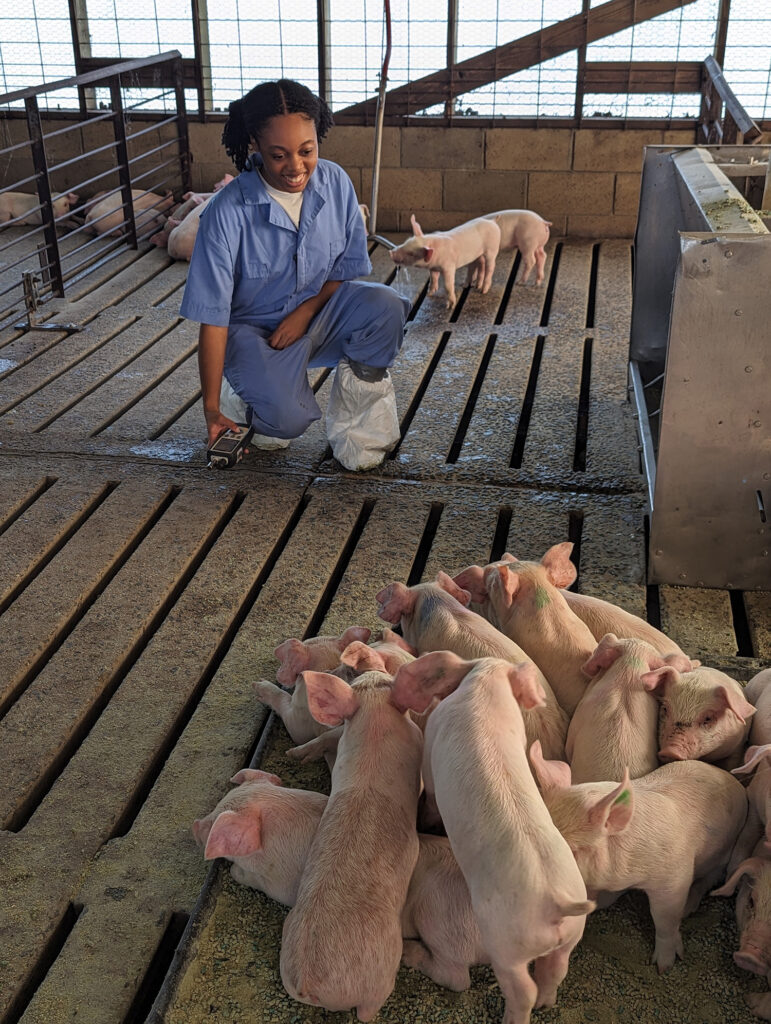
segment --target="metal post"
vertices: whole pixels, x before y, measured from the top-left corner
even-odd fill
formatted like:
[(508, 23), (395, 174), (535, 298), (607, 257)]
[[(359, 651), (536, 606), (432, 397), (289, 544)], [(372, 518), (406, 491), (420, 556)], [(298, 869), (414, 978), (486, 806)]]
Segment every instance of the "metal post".
[(445, 115), (448, 119), (452, 119), (455, 105), (452, 88), (455, 64), (457, 63), (457, 34), (458, 12), (458, 0), (448, 0), (448, 11), (446, 61), (449, 79), (449, 91), (448, 98), (445, 102)]
[(25, 99), (25, 103), (29, 136), (39, 200), (42, 206), (41, 213), (44, 234), (49, 259), (53, 293), (59, 297), (64, 297), (64, 285), (54, 215), (42, 127), (37, 99), (34, 95)]
[(189, 139), (184, 87), (182, 57), (177, 57), (173, 63), (174, 82), (177, 110), (177, 119), (178, 145), (180, 165), (180, 174), (184, 193), (192, 189), (191, 176)]
[(201, 121), (206, 122), (207, 112), (213, 110), (213, 97), (210, 48), (209, 41), (207, 0), (192, 0), (192, 10), (194, 49), (196, 74), (196, 85), (198, 96), (198, 115)]
[(138, 244), (134, 211), (131, 190), (131, 181), (121, 88), (121, 75), (110, 78), (110, 85), (112, 117), (116, 142), (116, 153), (118, 160), (118, 169), (124, 212), (124, 223), (128, 231), (128, 244), (131, 249), (138, 249)]
[(331, 42), (331, 22), (329, 10), (329, 0), (317, 0), (317, 29), (318, 51), (318, 68), (319, 96), (327, 102), (331, 103), (331, 56), (330, 52)]
[(384, 12), (386, 35), (386, 51), (381, 70), (381, 78), (379, 87), (376, 117), (372, 186), (370, 204), (370, 213), (369, 234), (374, 235), (376, 231), (379, 178), (384, 114), (387, 86), (387, 78), (392, 46), (392, 38), (390, 0), (384, 0)]

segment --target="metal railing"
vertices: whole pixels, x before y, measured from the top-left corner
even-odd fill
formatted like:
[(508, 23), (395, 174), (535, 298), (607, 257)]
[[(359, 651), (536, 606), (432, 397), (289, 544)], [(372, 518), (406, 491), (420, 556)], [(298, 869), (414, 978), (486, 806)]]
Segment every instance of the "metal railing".
[[(5, 181), (0, 182), (0, 326), (7, 326), (19, 314), (30, 313), (30, 290), (33, 307), (55, 296), (64, 297), (66, 286), (88, 274), (125, 248), (135, 249), (157, 229), (172, 196), (191, 189), (190, 160), (181, 57), (177, 50), (147, 58), (120, 62), (99, 70), (0, 96), (0, 108), (23, 101), (27, 118), (1, 121), (7, 137), (14, 130), (18, 138), (0, 149), (0, 165), (5, 167)], [(39, 110), (38, 96), (72, 88), (109, 90), (109, 103), (86, 117), (55, 128), (57, 121)], [(148, 121), (141, 120), (142, 109), (161, 95), (175, 96), (175, 113)], [(112, 206), (110, 213), (97, 218), (89, 214), (97, 197)], [(80, 132), (97, 143), (89, 147), (76, 136)], [(132, 102), (126, 102), (126, 91), (132, 92)]]
[(702, 99), (698, 131), (698, 143), (703, 144), (736, 144), (740, 132), (744, 143), (760, 142), (762, 138), (761, 129), (747, 113), (726, 81), (719, 64), (713, 56), (709, 56), (704, 60), (702, 78)]

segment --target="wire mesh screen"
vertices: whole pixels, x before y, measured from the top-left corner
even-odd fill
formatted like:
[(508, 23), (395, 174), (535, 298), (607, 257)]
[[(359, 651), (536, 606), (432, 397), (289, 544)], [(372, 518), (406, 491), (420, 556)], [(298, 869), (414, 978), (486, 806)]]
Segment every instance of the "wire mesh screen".
[(724, 72), (728, 81), (742, 104), (750, 115), (757, 120), (771, 118), (771, 4), (766, 0), (732, 0), (731, 15), (728, 26)]
[[(372, 99), (378, 91), (385, 41), (382, 0), (329, 0), (320, 5), (307, 0), (213, 0), (195, 5), (201, 17), (196, 40), (193, 0), (78, 0), (75, 24), (70, 22), (68, 0), (6, 0), (0, 7), (0, 91), (10, 91), (74, 75), (76, 45), (84, 57), (128, 59), (176, 48), (188, 61), (199, 60), (204, 82), (201, 94), (205, 109), (224, 112), (230, 102), (261, 81), (287, 76), (325, 93), (334, 112)], [(560, 22), (583, 15), (583, 0), (400, 0), (393, 3), (393, 47), (388, 78), (389, 90), (406, 88), (410, 96), (410, 113), (431, 116), (504, 118), (515, 117), (573, 117), (582, 80), (579, 28), (574, 49), (558, 54), (539, 35)], [(720, 0), (696, 0), (585, 46), (587, 62), (701, 62), (715, 47)], [(771, 4), (766, 0), (731, 0), (724, 65), (726, 77), (752, 118), (771, 117)], [(692, 118), (699, 114), (699, 94), (679, 91), (596, 92), (587, 84), (583, 101), (584, 116)], [(439, 101), (442, 91), (430, 88), (421, 107), (422, 79), (473, 58), (482, 70), (468, 77), (469, 89), (448, 103)], [(534, 57), (514, 73), (499, 76), (500, 46), (533, 39)], [(64, 109), (77, 106), (77, 92), (58, 92), (55, 103)], [(195, 109), (199, 95), (191, 90), (185, 95), (189, 109)], [(155, 109), (143, 96), (131, 94), (127, 99)], [(589, 0), (589, 10), (596, 10), (609, 0)], [(318, 23), (318, 8), (326, 8), (325, 21)], [(161, 97), (159, 110), (169, 109)]]
[[(72, 76), (75, 72), (74, 52), (71, 39), (68, 0), (4, 0), (0, 5), (0, 93), (13, 91)], [(65, 105), (72, 99), (75, 106), (77, 97), (73, 89), (73, 96), (59, 96), (58, 102)]]

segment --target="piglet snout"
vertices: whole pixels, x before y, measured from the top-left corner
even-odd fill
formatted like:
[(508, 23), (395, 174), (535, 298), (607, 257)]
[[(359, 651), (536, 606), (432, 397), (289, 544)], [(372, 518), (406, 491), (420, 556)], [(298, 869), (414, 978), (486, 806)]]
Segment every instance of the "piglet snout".
[(756, 947), (749, 946), (745, 946), (738, 951), (734, 952), (733, 957), (735, 963), (739, 967), (750, 972), (765, 976), (770, 968), (763, 951)]

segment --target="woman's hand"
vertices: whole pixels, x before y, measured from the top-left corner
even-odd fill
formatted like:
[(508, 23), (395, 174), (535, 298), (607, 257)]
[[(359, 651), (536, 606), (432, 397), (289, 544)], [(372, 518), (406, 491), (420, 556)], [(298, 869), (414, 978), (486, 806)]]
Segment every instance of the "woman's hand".
[(278, 350), (287, 348), (306, 334), (315, 312), (304, 302), (293, 311), (281, 322), (268, 339), (268, 343), (271, 348)]
[(216, 439), (226, 430), (230, 429), (235, 430), (239, 429), (237, 424), (225, 416), (217, 410), (205, 411), (205, 415), (207, 427), (207, 434), (208, 446), (211, 446)]

